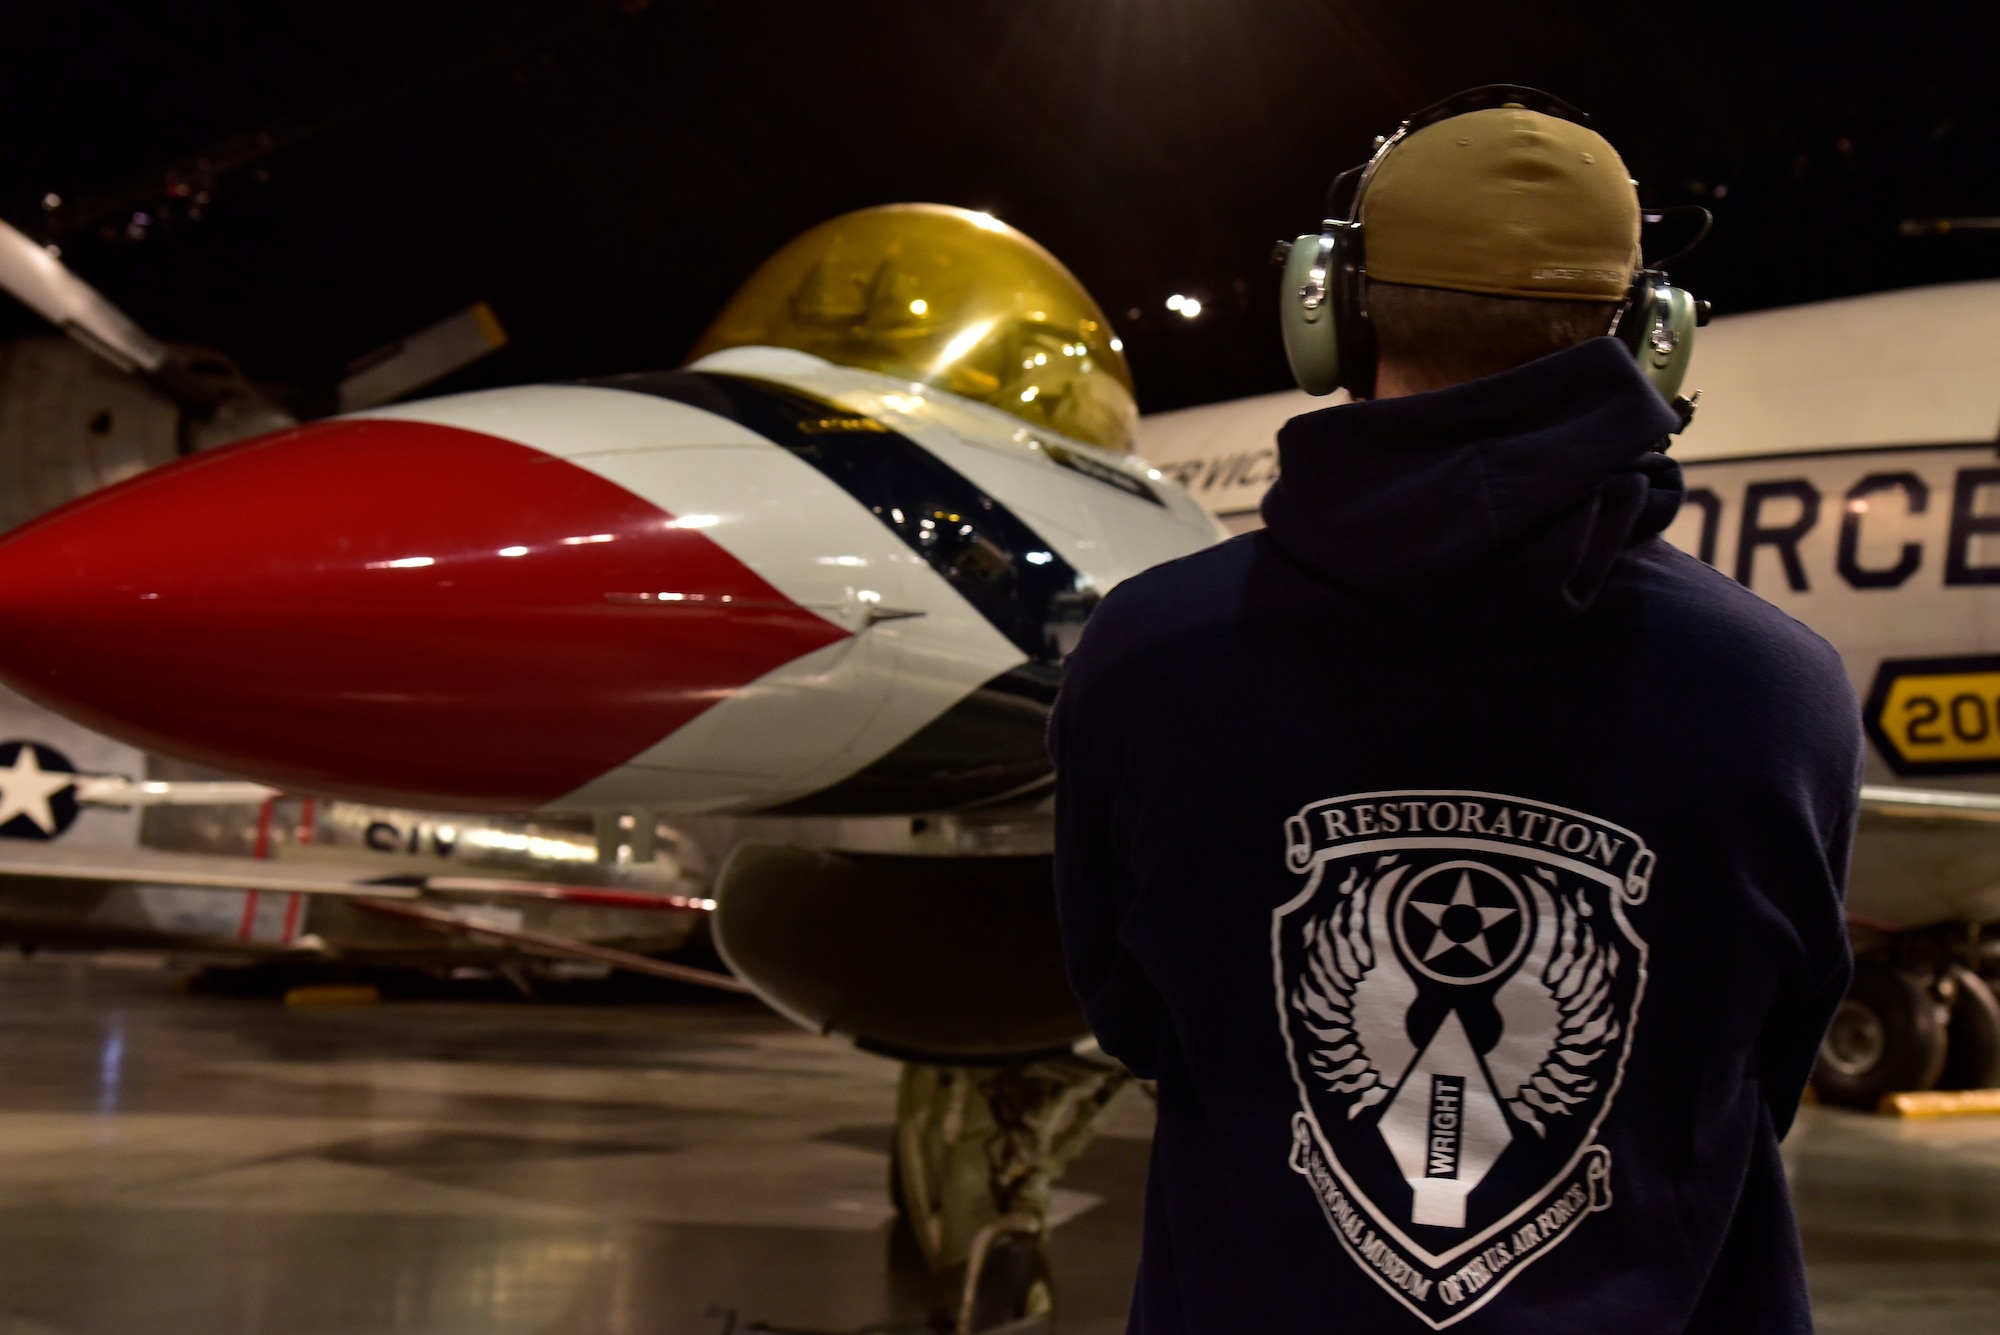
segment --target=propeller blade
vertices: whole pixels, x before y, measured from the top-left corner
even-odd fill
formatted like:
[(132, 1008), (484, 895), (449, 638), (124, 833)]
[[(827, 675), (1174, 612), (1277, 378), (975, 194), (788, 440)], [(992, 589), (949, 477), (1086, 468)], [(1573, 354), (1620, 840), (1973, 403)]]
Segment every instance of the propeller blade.
[(340, 412), (354, 412), (386, 403), (450, 374), (505, 346), (508, 337), (491, 307), (482, 300), (464, 310), (354, 361), (338, 388), (338, 407)]
[(166, 366), (169, 354), (166, 346), (150, 336), (48, 250), (5, 222), (0, 220), (0, 286), (121, 371), (158, 373)]

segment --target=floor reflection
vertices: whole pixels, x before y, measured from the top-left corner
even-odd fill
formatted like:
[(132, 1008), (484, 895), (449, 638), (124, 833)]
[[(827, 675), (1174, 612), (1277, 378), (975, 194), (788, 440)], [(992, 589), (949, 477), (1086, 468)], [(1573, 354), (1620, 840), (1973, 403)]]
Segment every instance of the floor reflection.
[[(885, 1178), (896, 1071), (888, 1064), (798, 1032), (749, 1004), (707, 1002), (609, 1006), (430, 1001), (294, 1012), (268, 1001), (181, 995), (181, 971), (40, 958), (0, 963), (0, 1309), (0, 1335), (233, 1335), (354, 1332), (716, 1335), (712, 1303), (781, 1325), (842, 1332), (880, 1320), (909, 1296), (889, 1275)], [(2000, 1330), (2000, 1117), (1907, 1123), (1808, 1108), (1787, 1147), (1822, 1332), (1924, 1334)], [(1064, 1185), (1053, 1249), (1066, 1335), (1119, 1333), (1134, 1264), (1151, 1108), (1133, 1093)]]
[(1829, 1335), (1887, 1332), (1915, 1335), (2000, 1331), (2000, 1116), (1901, 1120), (1808, 1108), (1786, 1147), (1809, 1269), (1818, 1328)]

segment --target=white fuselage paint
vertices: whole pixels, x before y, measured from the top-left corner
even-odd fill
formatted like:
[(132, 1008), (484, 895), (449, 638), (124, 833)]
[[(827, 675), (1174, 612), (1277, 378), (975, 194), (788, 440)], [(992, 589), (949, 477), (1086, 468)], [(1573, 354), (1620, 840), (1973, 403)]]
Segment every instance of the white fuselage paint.
[[(2000, 651), (2000, 282), (1979, 282), (1902, 291), (1719, 319), (1700, 331), (1686, 386), (1703, 391), (1697, 418), (1670, 450), (1684, 467), (1690, 499), (1665, 536), (1826, 636), (1840, 652), (1858, 695), (1866, 702), (1887, 660), (1977, 659)], [(1291, 391), (1146, 417), (1141, 424), (1139, 451), (1155, 469), (1176, 480), (1235, 532), (1260, 526), (1256, 508), (1276, 475), (1274, 432), (1289, 418), (1341, 402)], [(1955, 916), (2000, 917), (1991, 875), (1996, 858), (1930, 858), (1929, 884), (1872, 884), (1857, 872), (1853, 907), (1904, 922)], [(2000, 760), (1986, 773), (1895, 771), (1876, 740), (1867, 756), (1869, 781), (1935, 787), (2000, 789)], [(1952, 716), (1903, 718), (1877, 709), (1878, 725), (1949, 734)], [(1983, 701), (1984, 725), (2000, 738), (2000, 697)], [(1960, 721), (1970, 737), (1981, 725), (1968, 704)]]
[[(873, 763), (989, 681), (1028, 659), (879, 518), (793, 452), (729, 420), (676, 401), (618, 388), (530, 385), (370, 410), (360, 416), (420, 421), (477, 431), (545, 451), (614, 483), (701, 531), (794, 602), (850, 633), (848, 638), (788, 663), (744, 686), (665, 738), (636, 738), (629, 761), (548, 805), (556, 810), (649, 809), (729, 812), (771, 807), (827, 788)], [(920, 386), (779, 349), (745, 348), (712, 355), (693, 368), (781, 384), (875, 420), (908, 437), (1017, 515), (1098, 594), (1149, 565), (1207, 546), (1220, 532), (1200, 507), (1123, 456), (1026, 429), (1019, 419)], [(1164, 504), (1154, 504), (1053, 462), (1049, 442), (1147, 482)]]

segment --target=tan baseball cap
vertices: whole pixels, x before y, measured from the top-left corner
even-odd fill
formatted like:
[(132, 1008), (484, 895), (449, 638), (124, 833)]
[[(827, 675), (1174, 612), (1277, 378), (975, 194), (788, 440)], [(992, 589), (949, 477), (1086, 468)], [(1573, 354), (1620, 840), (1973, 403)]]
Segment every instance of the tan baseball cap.
[(1583, 125), (1511, 104), (1454, 116), (1417, 130), (1392, 147), (1376, 168), (1361, 199), (1368, 277), (1379, 281), (1500, 296), (1614, 302), (1623, 298), (1639, 261), (1640, 205), (1626, 166), (1606, 139)]

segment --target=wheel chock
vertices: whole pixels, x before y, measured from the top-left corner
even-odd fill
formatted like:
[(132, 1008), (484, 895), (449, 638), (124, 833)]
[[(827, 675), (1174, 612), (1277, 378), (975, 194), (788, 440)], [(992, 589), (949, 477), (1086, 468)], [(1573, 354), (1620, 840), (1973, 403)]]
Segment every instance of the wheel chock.
[(1884, 1096), (1878, 1108), (1879, 1114), (1906, 1118), (2000, 1114), (2000, 1089), (1989, 1088), (1957, 1091), (1919, 1091), (1894, 1093)]

